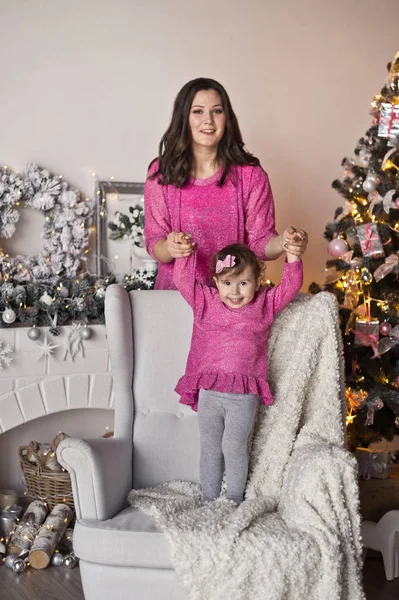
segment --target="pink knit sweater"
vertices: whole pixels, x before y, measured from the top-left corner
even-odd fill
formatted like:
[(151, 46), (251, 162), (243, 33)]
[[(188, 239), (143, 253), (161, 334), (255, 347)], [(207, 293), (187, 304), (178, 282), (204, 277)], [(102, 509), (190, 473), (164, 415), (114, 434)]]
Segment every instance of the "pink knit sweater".
[[(217, 186), (222, 170), (207, 179), (196, 179), (191, 177), (188, 183), (181, 189), (171, 185), (163, 186), (159, 184), (157, 179), (151, 180), (147, 178), (144, 194), (145, 198), (145, 235), (147, 251), (154, 257), (154, 246), (160, 239), (164, 239), (172, 231), (190, 233), (198, 244), (197, 277), (200, 282), (211, 284), (209, 258), (218, 250), (228, 244), (238, 242), (246, 243), (260, 258), (264, 258), (264, 247), (271, 237), (276, 236), (273, 197), (268, 177), (261, 167), (245, 166), (234, 166), (231, 175), (222, 187)], [(173, 262), (166, 264), (159, 263), (155, 289), (174, 289), (173, 280)], [(155, 162), (149, 170), (149, 176), (157, 170), (159, 163)]]
[(303, 267), (300, 259), (292, 263), (285, 262), (282, 280), (278, 286), (257, 292), (252, 302), (238, 309), (231, 309), (222, 302), (216, 289), (200, 283), (195, 280), (196, 266), (196, 252), (189, 257), (175, 260), (174, 273), (174, 283), (193, 310), (194, 321), (190, 352), (188, 357), (185, 375), (178, 381), (175, 391), (181, 396), (180, 403), (191, 405), (193, 409), (197, 410), (198, 392), (200, 388), (229, 393), (252, 394), (259, 396), (264, 404), (270, 405), (273, 401), (267, 380), (267, 342), (269, 329), (274, 317), (289, 304), (301, 288), (303, 275)]

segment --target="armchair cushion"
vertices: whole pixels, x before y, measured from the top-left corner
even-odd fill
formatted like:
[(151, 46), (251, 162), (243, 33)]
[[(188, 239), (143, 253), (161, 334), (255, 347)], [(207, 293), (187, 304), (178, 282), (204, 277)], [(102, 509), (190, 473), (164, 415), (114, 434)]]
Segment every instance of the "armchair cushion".
[(164, 535), (156, 525), (152, 517), (145, 515), (137, 509), (129, 507), (122, 511), (113, 518), (102, 521), (94, 519), (82, 519), (76, 524), (74, 532), (74, 550), (81, 559), (105, 565), (110, 564), (110, 556), (113, 564), (126, 567), (136, 567), (170, 569), (172, 568), (169, 548)]

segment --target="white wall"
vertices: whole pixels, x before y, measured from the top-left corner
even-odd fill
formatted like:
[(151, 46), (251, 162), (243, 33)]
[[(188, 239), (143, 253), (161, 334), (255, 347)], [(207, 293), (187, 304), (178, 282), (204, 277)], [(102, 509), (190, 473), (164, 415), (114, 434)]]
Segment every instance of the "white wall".
[[(275, 195), (279, 229), (290, 223), (306, 228), (312, 238), (305, 264), (305, 290), (310, 281), (319, 279), (327, 258), (323, 230), (342, 198), (330, 188), (331, 181), (341, 174), (340, 159), (349, 154), (370, 124), (369, 107), (374, 94), (378, 93), (386, 77), (385, 66), (399, 48), (397, 30), (399, 7), (397, 0), (328, 1), (324, 0), (284, 0), (278, 3), (267, 0), (200, 0), (113, 0), (13, 0), (0, 0), (0, 50), (2, 58), (0, 104), (0, 161), (18, 169), (29, 159), (60, 173), (93, 196), (93, 169), (103, 178), (143, 181), (149, 161), (156, 155), (160, 138), (167, 126), (175, 94), (188, 79), (206, 75), (222, 81), (231, 96), (248, 149), (258, 156), (270, 175)], [(278, 280), (282, 264), (273, 264), (269, 273)]]
[[(271, 177), (276, 203), (278, 228), (282, 229), (290, 223), (308, 230), (312, 241), (305, 262), (305, 288), (311, 280), (319, 280), (327, 258), (323, 230), (342, 198), (330, 188), (331, 181), (341, 174), (340, 159), (350, 154), (370, 123), (369, 104), (386, 79), (385, 66), (399, 48), (397, 29), (399, 10), (398, 0), (351, 0), (283, 0), (277, 3), (269, 0), (151, 0), (12, 0), (0, 0), (0, 162), (17, 170), (32, 160), (62, 175), (89, 195), (93, 195), (93, 170), (103, 179), (113, 176), (118, 180), (144, 181), (147, 165), (157, 152), (159, 140), (167, 126), (175, 94), (187, 80), (200, 76), (215, 77), (226, 86), (239, 120), (246, 146), (259, 158)], [(270, 276), (277, 281), (282, 266), (280, 261), (270, 267)], [(0, 440), (0, 457), (6, 448)], [(78, 422), (73, 435), (80, 435)], [(56, 430), (64, 428), (58, 419)], [(38, 438), (30, 430), (28, 438)]]

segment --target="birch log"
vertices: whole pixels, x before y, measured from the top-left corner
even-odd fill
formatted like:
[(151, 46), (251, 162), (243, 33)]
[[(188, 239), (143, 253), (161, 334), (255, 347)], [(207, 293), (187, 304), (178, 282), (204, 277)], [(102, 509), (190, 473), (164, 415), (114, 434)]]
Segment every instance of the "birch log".
[(72, 509), (64, 503), (61, 503), (56, 505), (48, 516), (45, 522), (41, 527), (31, 547), (29, 558), (29, 562), (32, 567), (36, 569), (44, 569), (49, 565), (52, 556), (67, 528), (69, 523), (72, 519), (73, 513)]
[(37, 533), (47, 514), (47, 509), (45, 504), (39, 500), (35, 500), (30, 503), (23, 516), (19, 522), (8, 544), (7, 549), (7, 554), (19, 554), (24, 550), (29, 550)]

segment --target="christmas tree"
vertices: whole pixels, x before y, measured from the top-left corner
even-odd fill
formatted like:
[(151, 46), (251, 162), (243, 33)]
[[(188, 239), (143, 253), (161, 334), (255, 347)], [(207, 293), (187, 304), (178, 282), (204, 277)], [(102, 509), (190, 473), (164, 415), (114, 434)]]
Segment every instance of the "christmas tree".
[[(389, 76), (380, 93), (374, 97), (371, 107), (372, 123), (364, 136), (358, 141), (353, 158), (343, 158), (343, 174), (331, 184), (345, 199), (344, 206), (337, 209), (332, 223), (328, 224), (324, 235), (329, 240), (328, 251), (333, 258), (326, 263), (324, 289), (336, 295), (340, 309), (340, 322), (343, 334), (346, 380), (347, 416), (347, 434), (349, 447), (366, 446), (381, 439), (392, 440), (395, 435), (399, 435), (399, 51), (393, 61), (387, 65)], [(313, 283), (309, 291), (317, 291), (318, 286)]]

